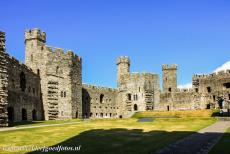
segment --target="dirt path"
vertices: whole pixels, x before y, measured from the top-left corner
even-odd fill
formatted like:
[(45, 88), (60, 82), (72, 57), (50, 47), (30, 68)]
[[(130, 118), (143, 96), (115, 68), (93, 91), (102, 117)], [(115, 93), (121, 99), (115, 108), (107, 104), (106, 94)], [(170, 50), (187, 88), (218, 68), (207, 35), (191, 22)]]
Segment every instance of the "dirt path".
[(174, 143), (173, 143), (166, 147), (156, 152), (156, 154), (207, 154), (212, 148), (219, 140), (225, 132), (230, 126), (230, 121), (217, 121), (217, 122), (201, 130), (196, 133), (190, 135)]

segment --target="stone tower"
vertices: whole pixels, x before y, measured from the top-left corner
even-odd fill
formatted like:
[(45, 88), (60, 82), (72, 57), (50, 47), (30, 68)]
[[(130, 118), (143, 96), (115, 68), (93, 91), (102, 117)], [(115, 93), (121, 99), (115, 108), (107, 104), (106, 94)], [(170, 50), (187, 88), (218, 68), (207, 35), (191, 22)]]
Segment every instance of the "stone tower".
[(8, 93), (7, 89), (8, 83), (7, 64), (5, 53), (5, 33), (0, 31), (0, 78), (0, 99), (0, 127), (3, 127), (8, 125), (7, 106), (7, 101)]
[(175, 92), (177, 88), (177, 65), (175, 64), (171, 64), (173, 65), (162, 65), (163, 79), (163, 92)]
[(126, 74), (129, 74), (130, 72), (130, 59), (126, 56), (120, 56), (119, 58), (118, 56), (117, 63), (117, 87), (120, 87), (124, 82), (124, 77), (122, 77)]
[(45, 60), (43, 55), (44, 55), (43, 51), (42, 51), (46, 42), (46, 34), (45, 32), (41, 32), (40, 29), (34, 28), (36, 29), (28, 30), (25, 33), (25, 64), (31, 68), (36, 73), (40, 73), (39, 70), (41, 66), (38, 65), (42, 63), (41, 62), (42, 59)]

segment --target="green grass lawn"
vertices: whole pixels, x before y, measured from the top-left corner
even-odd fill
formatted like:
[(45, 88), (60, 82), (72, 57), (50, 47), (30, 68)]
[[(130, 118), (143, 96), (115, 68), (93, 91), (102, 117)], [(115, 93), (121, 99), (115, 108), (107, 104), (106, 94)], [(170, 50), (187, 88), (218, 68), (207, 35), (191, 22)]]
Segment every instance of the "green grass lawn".
[[(122, 119), (105, 119), (91, 120), (86, 122), (82, 121), (76, 124), (71, 124), (67, 125), (25, 129), (4, 132), (0, 132), (0, 153), (26, 153), (26, 151), (15, 151), (11, 152), (3, 151), (1, 147), (14, 146), (55, 146), (59, 145), (66, 146), (76, 146), (81, 145), (81, 151), (76, 153), (97, 153), (101, 154), (106, 153), (116, 154), (118, 153), (122, 154), (137, 153), (147, 153), (155, 151), (160, 148), (188, 135), (213, 123), (217, 120), (211, 117), (181, 117), (183, 118), (155, 119), (153, 122), (139, 123), (136, 118)], [(53, 123), (49, 121), (42, 124)]]
[(224, 135), (220, 140), (213, 148), (210, 152), (209, 154), (230, 154), (230, 128), (229, 128)]

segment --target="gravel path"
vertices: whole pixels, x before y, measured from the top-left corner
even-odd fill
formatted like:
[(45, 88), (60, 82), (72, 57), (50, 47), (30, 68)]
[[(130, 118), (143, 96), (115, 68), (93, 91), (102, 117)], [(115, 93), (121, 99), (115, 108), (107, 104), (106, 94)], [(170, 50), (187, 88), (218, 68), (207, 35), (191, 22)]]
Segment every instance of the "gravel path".
[(201, 130), (196, 133), (190, 135), (176, 142), (171, 144), (160, 150), (155, 153), (157, 154), (207, 154), (212, 148), (219, 140), (222, 136), (225, 133), (226, 129), (230, 127), (230, 121), (217, 121), (217, 122)]

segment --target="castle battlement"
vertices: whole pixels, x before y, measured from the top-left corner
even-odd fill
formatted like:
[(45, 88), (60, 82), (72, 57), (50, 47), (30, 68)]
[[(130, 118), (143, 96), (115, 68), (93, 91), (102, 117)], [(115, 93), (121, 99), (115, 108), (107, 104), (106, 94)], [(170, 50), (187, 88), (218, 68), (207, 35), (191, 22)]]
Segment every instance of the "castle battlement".
[(176, 69), (177, 69), (177, 65), (175, 64), (170, 65), (166, 64), (163, 64), (162, 66), (162, 70), (166, 70), (171, 69), (169, 70)]
[(130, 65), (130, 60), (128, 56), (121, 56), (117, 58), (117, 65), (119, 65), (121, 63), (126, 63)]
[(194, 73), (193, 78), (200, 79), (206, 79), (216, 77), (228, 75), (230, 75), (230, 70), (224, 70), (220, 71), (208, 74), (195, 74)]
[(80, 62), (82, 61), (82, 58), (76, 54), (71, 50), (66, 50), (66, 51), (62, 48), (54, 47), (46, 45), (45, 46), (40, 48), (43, 50), (45, 50), (49, 52), (49, 53), (53, 53), (53, 54), (65, 56), (65, 58), (73, 60), (71, 59), (74, 59)]
[(25, 32), (25, 41), (33, 39), (37, 39), (44, 43), (46, 42), (46, 33), (37, 28), (33, 28), (35, 29), (27, 30)]
[(99, 86), (95, 85), (91, 85), (83, 83), (83, 85), (82, 83), (83, 88), (87, 88), (100, 90), (104, 90), (112, 92), (117, 92), (117, 89), (106, 87)]

